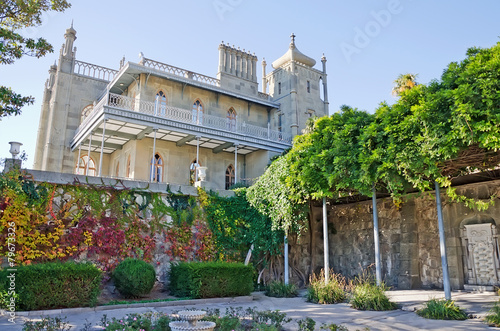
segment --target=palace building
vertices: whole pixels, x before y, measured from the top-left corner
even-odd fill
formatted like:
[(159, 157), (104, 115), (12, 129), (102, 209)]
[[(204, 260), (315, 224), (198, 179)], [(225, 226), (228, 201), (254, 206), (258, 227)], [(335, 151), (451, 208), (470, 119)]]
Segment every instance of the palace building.
[(291, 147), (293, 137), (301, 132), (310, 116), (328, 116), (326, 57), (321, 58), (322, 70), (314, 69), (316, 61), (300, 52), (295, 45), (295, 37), (292, 33), (289, 49), (283, 56), (272, 63), (272, 71), (266, 75), (266, 62), (262, 61), (262, 80), (260, 92), (257, 76), (258, 57), (222, 42), (218, 47), (219, 55), (217, 78), (207, 76), (147, 58), (141, 53), (138, 63), (121, 60), (118, 70), (76, 60), (76, 32), (72, 27), (67, 29), (57, 64), (51, 66), (45, 87), (37, 140), (34, 169), (47, 171), (186, 185), (191, 185), (198, 181), (210, 189), (227, 189), (235, 183), (254, 179), (263, 173), (271, 157)]

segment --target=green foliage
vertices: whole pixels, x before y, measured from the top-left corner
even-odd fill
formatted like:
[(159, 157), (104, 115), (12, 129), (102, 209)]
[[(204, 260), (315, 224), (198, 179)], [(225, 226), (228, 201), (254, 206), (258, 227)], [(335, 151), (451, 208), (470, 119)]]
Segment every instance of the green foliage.
[(23, 325), (23, 331), (67, 331), (71, 330), (72, 326), (66, 320), (66, 318), (54, 317), (42, 317), (40, 321), (26, 320)]
[(328, 283), (325, 283), (325, 279), (324, 270), (322, 270), (319, 276), (313, 274), (310, 278), (310, 283), (308, 288), (307, 297), (307, 301), (322, 304), (330, 304), (342, 302), (346, 300), (347, 296), (347, 284), (345, 279), (342, 275), (331, 272), (329, 275), (329, 279)]
[(306, 319), (301, 319), (297, 320), (298, 328), (299, 331), (314, 331), (316, 323), (314, 320), (309, 317), (304, 318)]
[[(101, 275), (101, 271), (91, 264), (87, 263), (80, 263), (68, 262), (66, 263), (55, 262), (22, 266), (16, 267), (15, 278), (15, 289), (20, 298), (16, 301), (16, 308), (23, 310), (33, 310), (76, 307), (95, 306), (97, 302), (97, 298), (100, 292)], [(6, 277), (12, 273), (7, 268), (0, 272), (0, 280), (3, 284), (4, 289), (8, 288), (9, 278)]]
[(283, 242), (284, 233), (281, 231), (273, 231), (271, 223), (268, 217), (262, 215), (247, 201), (245, 188), (235, 189), (235, 196), (231, 197), (222, 197), (212, 192), (208, 194), (202, 190), (199, 190), (200, 201), (204, 211), (208, 225), (213, 235), (216, 248), (219, 253), (219, 260), (230, 260), (241, 261), (251, 246), (253, 245), (252, 257), (257, 261), (281, 254), (281, 246)]
[[(12, 64), (15, 60), (19, 59), (24, 55), (33, 56), (39, 58), (53, 51), (53, 47), (43, 38), (35, 39), (24, 37), (15, 31), (25, 28), (37, 26), (41, 24), (42, 15), (48, 11), (55, 11), (62, 12), (71, 6), (66, 0), (40, 0), (38, 1), (2, 1), (0, 4), (0, 38), (2, 41), (0, 44), (0, 64)], [(4, 86), (0, 86), (0, 118), (11, 115), (19, 115), (23, 106), (33, 104), (34, 98), (30, 96), (24, 97), (16, 93), (9, 88)]]
[(299, 233), (307, 219), (307, 215), (305, 211), (306, 205), (292, 200), (293, 192), (286, 183), (286, 179), (290, 177), (290, 166), (286, 156), (281, 156), (272, 162), (263, 175), (247, 190), (246, 195), (247, 199), (251, 205), (264, 215), (270, 218), (272, 222), (272, 230), (280, 229), (286, 233), (293, 232)]
[(278, 281), (272, 281), (266, 286), (265, 291), (265, 295), (272, 297), (296, 297), (298, 294), (298, 289), (296, 285), (294, 284), (285, 284), (284, 282)]
[(425, 303), (424, 308), (417, 310), (417, 314), (422, 317), (430, 319), (449, 320), (463, 320), (467, 319), (467, 313), (456, 305), (454, 301), (450, 300), (444, 300), (432, 299)]
[(325, 324), (321, 325), (320, 330), (338, 331), (348, 331), (348, 328), (342, 325), (338, 325), (333, 323), (329, 324)]
[(490, 326), (499, 327), (500, 327), (500, 302), (496, 302), (490, 311), (488, 315), (486, 315), (485, 320)]
[(169, 289), (172, 294), (179, 297), (204, 298), (240, 296), (249, 295), (253, 289), (253, 267), (238, 263), (214, 262), (183, 262), (176, 264), (172, 264), (169, 275), (170, 285)]
[[(363, 131), (373, 120), (373, 115), (347, 106), (342, 106), (340, 111), (328, 117), (319, 118), (314, 124), (314, 128), (311, 133), (295, 138), (294, 146), (288, 155), (290, 167), (290, 176), (287, 180), (290, 187), (296, 187), (296, 184), (291, 184), (292, 179), (298, 181), (298, 186), (303, 188), (306, 198), (338, 197), (339, 193), (345, 195), (359, 192), (365, 194), (371, 194), (372, 183), (365, 183), (360, 181), (361, 173), (361, 166), (359, 158), (362, 147), (359, 137)], [(299, 195), (295, 190), (295, 196)]]
[(379, 286), (367, 281), (368, 282), (361, 283), (354, 286), (350, 299), (350, 303), (353, 308), (361, 310), (369, 310), (380, 311), (393, 310), (397, 308), (396, 304), (392, 302), (388, 298), (385, 293), (386, 289), (384, 284)]
[(140, 297), (149, 294), (153, 287), (156, 279), (155, 269), (149, 264), (141, 260), (129, 258), (127, 258), (116, 267), (113, 273), (113, 278), (115, 286), (122, 295), (126, 297)]
[[(287, 184), (295, 200), (300, 202), (308, 198), (336, 197), (354, 194), (371, 195), (371, 188), (375, 183), (377, 191), (387, 191), (397, 200), (409, 190), (428, 191), (434, 189), (434, 182), (445, 188), (449, 198), (454, 201), (463, 203), (471, 209), (485, 210), (494, 200), (481, 201), (459, 194), (451, 186), (451, 180), (455, 177), (468, 174), (475, 170), (488, 170), (498, 165), (500, 158), (498, 154), (500, 147), (500, 52), (500, 43), (488, 49), (474, 48), (468, 51), (466, 59), (459, 63), (451, 63), (444, 72), (440, 81), (416, 85), (411, 75), (402, 75), (400, 87), (411, 85), (410, 89), (400, 92), (400, 97), (394, 105), (382, 103), (373, 115), (345, 106), (341, 107), (341, 111), (331, 116), (318, 119), (305, 135), (295, 137), (293, 149), (286, 155), (290, 169)], [(284, 174), (288, 169), (280, 169)]]
[(135, 313), (129, 314), (121, 318), (112, 317), (110, 320), (105, 313), (101, 319), (100, 326), (107, 331), (120, 331), (124, 330), (128, 331), (143, 330), (147, 330), (170, 331), (169, 323), (173, 320), (168, 314), (155, 312), (149, 312), (140, 314)]

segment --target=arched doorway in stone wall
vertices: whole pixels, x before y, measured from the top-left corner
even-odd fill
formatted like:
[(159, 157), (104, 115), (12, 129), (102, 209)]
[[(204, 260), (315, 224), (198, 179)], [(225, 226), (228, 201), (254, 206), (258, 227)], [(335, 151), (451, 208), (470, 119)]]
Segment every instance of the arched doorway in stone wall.
[(464, 288), (472, 290), (477, 289), (493, 290), (493, 285), (500, 285), (500, 258), (499, 243), (496, 224), (495, 220), (489, 216), (483, 215), (478, 215), (464, 220), (460, 224), (462, 245), (464, 253), (463, 258), (463, 262), (465, 275), (464, 284)]

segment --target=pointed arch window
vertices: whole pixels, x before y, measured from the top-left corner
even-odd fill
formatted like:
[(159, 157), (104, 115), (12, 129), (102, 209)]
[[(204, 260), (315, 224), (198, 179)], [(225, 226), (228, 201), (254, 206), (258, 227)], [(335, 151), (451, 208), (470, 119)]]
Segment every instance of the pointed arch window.
[(151, 175), (150, 177), (151, 181), (156, 182), (162, 182), (163, 176), (164, 167), (164, 163), (162, 158), (157, 152), (154, 157), (151, 160)]
[[(89, 159), (88, 155), (85, 155), (81, 156), (75, 168), (75, 173), (77, 174), (91, 176), (96, 176), (96, 170), (95, 161), (90, 157)], [(88, 164), (88, 172), (87, 169), (87, 162)]]
[(190, 184), (193, 185), (197, 178), (196, 179), (196, 174), (197, 168), (201, 166), (202, 165), (197, 162), (197, 159), (194, 159), (190, 165), (189, 172), (190, 170)]
[(226, 121), (227, 125), (227, 130), (232, 131), (236, 131), (236, 125), (237, 115), (235, 110), (231, 107), (227, 112), (227, 117)]
[(155, 99), (155, 115), (160, 116), (166, 116), (167, 102), (166, 94), (161, 90), (157, 92)]
[(87, 106), (83, 108), (81, 115), (81, 123), (90, 115), (93, 110), (93, 105), (91, 104), (92, 105), (87, 105)]
[(307, 93), (310, 93), (311, 89), (310, 81), (308, 79), (307, 84)]
[(235, 184), (235, 170), (233, 165), (231, 164), (227, 167), (225, 175), (225, 189), (227, 190), (232, 186)]
[(195, 101), (192, 108), (192, 115), (193, 123), (200, 124), (204, 123), (203, 122), (203, 113), (204, 109), (203, 105), (199, 99)]

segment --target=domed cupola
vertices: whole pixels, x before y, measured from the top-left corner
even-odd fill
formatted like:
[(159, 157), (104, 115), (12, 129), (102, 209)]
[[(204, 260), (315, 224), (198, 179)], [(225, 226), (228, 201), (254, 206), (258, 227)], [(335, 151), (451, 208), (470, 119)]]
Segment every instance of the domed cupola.
[(288, 51), (282, 56), (278, 59), (273, 62), (272, 65), (273, 68), (276, 69), (292, 61), (302, 64), (309, 67), (313, 67), (316, 63), (316, 61), (300, 52), (297, 48), (295, 44), (295, 36), (292, 32), (291, 38), (291, 42)]

